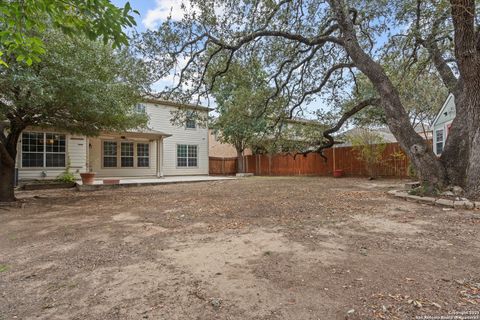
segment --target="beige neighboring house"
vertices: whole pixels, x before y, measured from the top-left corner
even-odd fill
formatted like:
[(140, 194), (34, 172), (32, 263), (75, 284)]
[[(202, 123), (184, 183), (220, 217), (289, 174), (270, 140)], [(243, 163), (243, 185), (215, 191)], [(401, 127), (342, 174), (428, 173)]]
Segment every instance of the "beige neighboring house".
[(18, 143), (18, 151), (17, 162), (19, 180), (43, 179), (53, 179), (65, 171), (67, 166), (78, 178), (80, 173), (90, 171), (96, 172), (97, 177), (156, 177), (182, 175), (208, 175), (209, 171), (208, 152), (208, 142), (209, 138), (208, 129), (199, 125), (195, 119), (188, 120), (184, 126), (172, 125), (171, 120), (175, 111), (189, 109), (206, 117), (210, 109), (202, 106), (189, 105), (154, 99), (147, 99), (137, 106), (135, 111), (145, 113), (149, 116), (148, 129), (116, 133), (103, 132), (97, 137), (91, 137), (48, 129), (27, 128), (23, 133)]
[[(225, 143), (221, 143), (218, 139), (218, 133), (211, 129), (208, 130), (209, 133), (208, 135), (209, 145), (209, 157), (232, 158), (237, 157), (237, 153), (235, 147), (231, 144)], [(245, 156), (253, 154), (249, 148), (244, 151)]]
[[(211, 129), (209, 129), (209, 156), (211, 157), (230, 158), (237, 157), (236, 148), (231, 144), (225, 143), (221, 143), (218, 139), (218, 133)], [(310, 125), (320, 125), (318, 121), (298, 118), (299, 119), (286, 119), (283, 125), (285, 129), (293, 129), (297, 126)], [(253, 153), (251, 149), (247, 148), (244, 152), (244, 156), (252, 155)], [(296, 140), (300, 141), (304, 138), (300, 136), (292, 136), (290, 140)], [(266, 139), (270, 139), (273, 137), (266, 137)]]
[[(398, 141), (391, 132), (389, 128), (385, 127), (380, 127), (382, 128), (370, 129), (368, 131), (374, 132), (383, 139), (384, 143), (394, 143)], [(420, 123), (416, 125), (415, 124), (414, 129), (423, 139), (427, 140), (431, 140), (433, 135), (432, 136), (432, 131), (429, 126), (425, 124)], [(342, 132), (342, 136), (354, 135), (357, 133), (361, 132), (366, 129), (358, 127), (347, 130), (343, 134)], [(346, 141), (340, 144), (336, 144), (336, 147), (345, 147), (353, 145), (350, 142)]]

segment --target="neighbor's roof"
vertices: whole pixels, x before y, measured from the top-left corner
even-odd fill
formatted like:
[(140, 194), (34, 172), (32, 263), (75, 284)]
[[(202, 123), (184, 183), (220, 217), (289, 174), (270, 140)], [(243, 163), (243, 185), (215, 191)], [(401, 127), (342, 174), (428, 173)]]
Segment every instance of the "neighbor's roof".
[(186, 103), (182, 103), (166, 100), (153, 97), (149, 96), (147, 96), (143, 98), (144, 103), (145, 102), (157, 104), (171, 106), (181, 108), (185, 108), (189, 109), (205, 111), (211, 111), (214, 109), (200, 105)]

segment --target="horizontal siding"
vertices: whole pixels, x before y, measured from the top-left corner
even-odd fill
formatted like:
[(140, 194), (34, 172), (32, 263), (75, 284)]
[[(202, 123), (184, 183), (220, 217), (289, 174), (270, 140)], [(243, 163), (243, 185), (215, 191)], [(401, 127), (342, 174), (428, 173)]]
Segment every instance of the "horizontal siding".
[[(86, 137), (82, 136), (66, 134), (66, 139), (67, 147), (66, 158), (67, 162), (70, 161), (70, 171), (78, 178), (80, 178), (79, 173), (86, 171)], [(17, 166), (19, 169), (19, 179), (22, 180), (47, 179), (56, 179), (60, 174), (64, 173), (66, 169), (36, 168), (21, 168), (21, 138), (18, 143)], [(39, 132), (55, 132), (50, 130), (28, 130), (27, 128), (26, 132), (30, 131)], [(56, 132), (54, 133), (65, 134), (60, 132)]]
[[(183, 126), (175, 126), (171, 123), (172, 113), (176, 111), (176, 107), (145, 103), (146, 111), (150, 118), (149, 123), (150, 129), (164, 132), (172, 136), (163, 139), (163, 151), (161, 155), (163, 163), (162, 174), (167, 175), (208, 175), (209, 171), (208, 146), (208, 129), (197, 126), (197, 129), (187, 129)], [(97, 172), (97, 177), (125, 177), (148, 176), (157, 176), (157, 149), (155, 140), (145, 140), (150, 142), (150, 168), (102, 168), (102, 159), (101, 138), (87, 138), (83, 136), (67, 134), (67, 161), (70, 161), (71, 170), (79, 179), (79, 172), (87, 172), (87, 164), (91, 167), (92, 171)], [(31, 168), (21, 168), (21, 141), (19, 141), (17, 164), (19, 168), (19, 179), (53, 179), (65, 171), (65, 169)], [(198, 145), (198, 166), (194, 168), (180, 168), (176, 166), (176, 149), (178, 144)], [(40, 131), (53, 132), (52, 130), (25, 130), (40, 132)]]
[[(174, 107), (145, 103), (146, 111), (150, 118), (149, 125), (151, 129), (160, 131), (173, 135), (164, 139), (163, 144), (163, 171), (164, 175), (208, 175), (208, 129), (197, 126), (195, 129), (187, 129), (183, 126), (176, 126), (171, 123), (172, 113), (177, 109)], [(178, 168), (176, 165), (176, 148), (178, 144), (198, 145), (198, 166), (194, 168)]]

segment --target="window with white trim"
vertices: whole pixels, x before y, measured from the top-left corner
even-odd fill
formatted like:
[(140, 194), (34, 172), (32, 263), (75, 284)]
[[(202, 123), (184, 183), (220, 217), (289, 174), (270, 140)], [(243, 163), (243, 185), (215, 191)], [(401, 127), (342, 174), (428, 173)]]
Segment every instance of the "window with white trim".
[(137, 104), (134, 108), (135, 112), (141, 114), (145, 114), (146, 112), (146, 108), (144, 104)]
[(442, 129), (438, 129), (440, 130), (436, 130), (436, 148), (437, 154), (441, 154), (443, 152), (444, 142), (444, 130)]
[(146, 142), (146, 143), (125, 141), (107, 141), (103, 141), (103, 168), (148, 168), (150, 164), (149, 158), (150, 154), (149, 150), (150, 144)]
[(121, 142), (121, 167), (134, 167), (134, 143), (132, 142)]
[(177, 145), (177, 166), (180, 167), (197, 167), (198, 165), (198, 154), (197, 145)]
[(22, 135), (22, 167), (41, 168), (47, 167), (48, 168), (64, 168), (66, 165), (66, 137), (62, 134), (36, 132), (24, 132)]
[(117, 142), (113, 141), (103, 141), (103, 166), (107, 168), (116, 168), (117, 166)]
[(194, 113), (192, 112), (188, 112), (186, 119), (186, 128), (189, 129), (195, 129), (196, 127), (196, 118)]
[(147, 143), (137, 143), (137, 167), (149, 167), (149, 144)]

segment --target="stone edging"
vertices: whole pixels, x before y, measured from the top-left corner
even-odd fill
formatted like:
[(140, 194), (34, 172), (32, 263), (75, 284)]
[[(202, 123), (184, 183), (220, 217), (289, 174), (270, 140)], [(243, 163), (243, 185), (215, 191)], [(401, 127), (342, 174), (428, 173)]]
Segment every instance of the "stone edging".
[(406, 191), (400, 190), (391, 190), (386, 193), (402, 199), (415, 201), (420, 203), (424, 203), (434, 205), (446, 207), (462, 209), (473, 209), (475, 208), (480, 209), (480, 202), (475, 202), (467, 200), (450, 200), (441, 198), (425, 197), (417, 196), (408, 194)]

